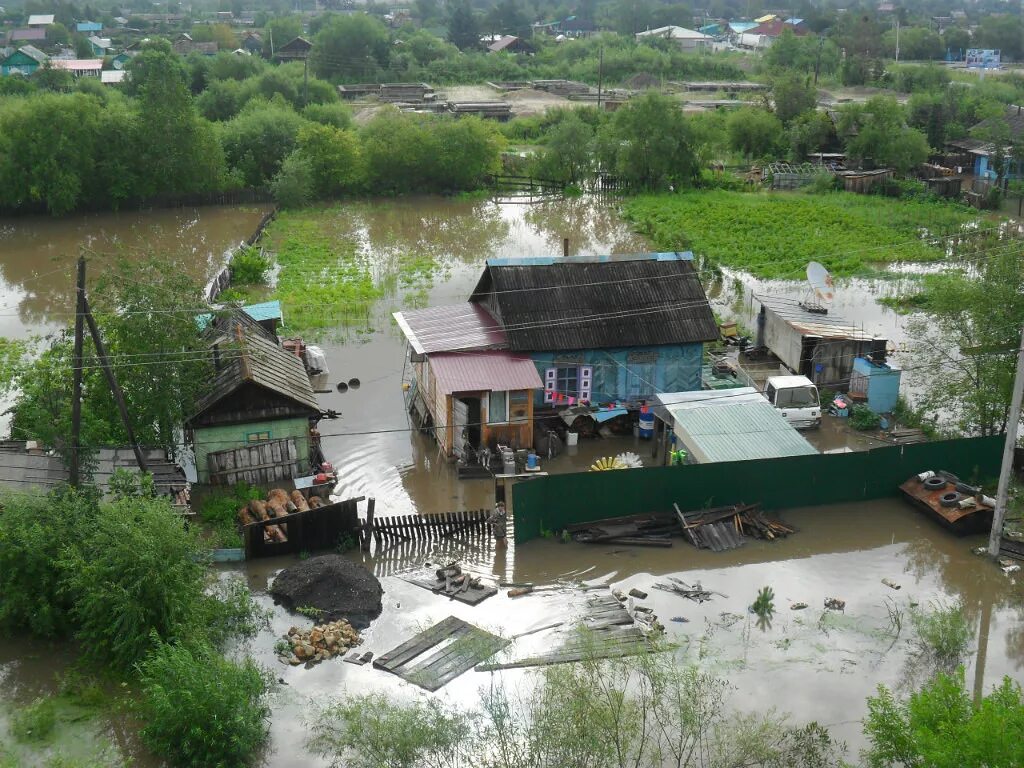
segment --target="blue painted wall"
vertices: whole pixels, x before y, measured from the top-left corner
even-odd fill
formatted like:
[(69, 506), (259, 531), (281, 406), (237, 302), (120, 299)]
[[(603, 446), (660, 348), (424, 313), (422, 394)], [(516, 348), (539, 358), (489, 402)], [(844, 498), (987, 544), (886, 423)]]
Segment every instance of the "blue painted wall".
[[(659, 392), (693, 391), (701, 389), (701, 366), (703, 358), (703, 343), (673, 346), (654, 346), (589, 350), (569, 352), (530, 352), (543, 383), (547, 369), (554, 367), (589, 366), (593, 368), (591, 402), (596, 403), (618, 400), (631, 401), (646, 399)], [(544, 390), (539, 390), (535, 396), (535, 407), (545, 407)]]
[[(980, 178), (984, 178), (994, 180), (997, 178), (997, 172), (990, 162), (990, 157), (983, 156), (976, 156), (974, 174)], [(1024, 177), (1024, 161), (1018, 163), (1010, 159), (1009, 166), (1008, 179), (1019, 179)]]

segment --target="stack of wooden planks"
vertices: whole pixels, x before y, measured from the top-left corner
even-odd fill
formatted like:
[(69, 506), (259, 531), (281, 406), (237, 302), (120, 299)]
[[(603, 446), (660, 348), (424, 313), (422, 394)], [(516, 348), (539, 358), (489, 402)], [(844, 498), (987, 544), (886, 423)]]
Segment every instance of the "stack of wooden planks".
[(710, 509), (684, 513), (675, 505), (678, 520), (684, 534), (691, 543), (699, 549), (710, 549), (716, 552), (737, 548), (745, 543), (745, 537), (751, 537), (772, 540), (780, 536), (785, 536), (796, 531), (779, 521), (767, 518), (761, 510), (759, 504), (751, 505), (741, 504)]

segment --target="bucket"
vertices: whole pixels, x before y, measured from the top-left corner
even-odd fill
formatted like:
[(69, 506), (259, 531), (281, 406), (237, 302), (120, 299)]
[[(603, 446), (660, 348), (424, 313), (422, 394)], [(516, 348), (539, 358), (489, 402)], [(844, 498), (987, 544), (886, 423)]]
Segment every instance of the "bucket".
[(646, 413), (641, 412), (639, 416), (639, 436), (642, 438), (652, 438), (654, 431), (654, 425), (655, 418), (653, 412), (649, 411)]
[(538, 458), (536, 454), (531, 452), (527, 456), (527, 460), (526, 469), (532, 471), (538, 470)]
[(578, 433), (573, 432), (569, 431), (566, 436), (566, 440), (567, 446), (576, 446), (578, 443)]

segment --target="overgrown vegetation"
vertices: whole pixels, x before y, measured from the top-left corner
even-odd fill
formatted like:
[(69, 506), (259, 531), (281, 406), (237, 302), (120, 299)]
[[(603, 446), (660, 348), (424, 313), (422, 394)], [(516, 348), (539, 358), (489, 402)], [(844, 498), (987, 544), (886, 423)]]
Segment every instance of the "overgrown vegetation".
[(45, 741), (53, 731), (56, 724), (56, 706), (54, 700), (49, 697), (41, 697), (21, 707), (12, 714), (11, 721), (11, 732), (19, 741)]
[(198, 503), (194, 502), (199, 520), (203, 523), (209, 534), (209, 541), (212, 546), (228, 548), (242, 546), (242, 541), (237, 529), (237, 511), (251, 500), (262, 500), (263, 495), (259, 490), (251, 487), (244, 483), (239, 483), (229, 489), (217, 490), (206, 496)]
[(234, 768), (250, 764), (266, 741), (271, 711), (266, 698), (272, 681), (269, 673), (248, 659), (239, 662), (227, 659), (208, 647), (171, 644), (159, 644), (139, 666), (142, 694), (138, 711), (145, 724), (141, 732), (143, 742), (158, 755), (171, 760), (176, 765), (201, 768), (213, 765)]
[(972, 700), (972, 692), (966, 688), (963, 667), (953, 672), (939, 674), (906, 700), (900, 702), (886, 686), (879, 686), (878, 696), (868, 698), (868, 715), (864, 726), (870, 744), (864, 755), (868, 768), (916, 768), (926, 766), (1012, 766), (1024, 764), (1024, 697), (1019, 684), (1007, 677), (977, 703)]
[(591, 768), (651, 768), (732, 765), (798, 768), (837, 766), (845, 749), (816, 724), (796, 729), (774, 712), (746, 716), (731, 713), (726, 706), (727, 683), (679, 663), (670, 652), (606, 661), (595, 659), (547, 668), (532, 688), (515, 694), (496, 679), (481, 692), (481, 709), (468, 712), (434, 707), (425, 702), (397, 703), (372, 696), (351, 697), (322, 709), (314, 724), (310, 748), (335, 763), (368, 768), (438, 768), (454, 765), (485, 765), (491, 768), (559, 768), (570, 765)]
[[(75, 637), (86, 659), (124, 679), (140, 668), (144, 685), (140, 704), (150, 730), (144, 734), (153, 749), (176, 763), (196, 766), (244, 764), (265, 739), (267, 714), (259, 707), (267, 689), (268, 677), (249, 662), (228, 661), (220, 656), (230, 638), (253, 633), (265, 620), (241, 582), (216, 582), (204, 567), (198, 538), (164, 498), (130, 497), (111, 503), (99, 503), (96, 493), (77, 493), (64, 489), (45, 495), (2, 495), (0, 504), (0, 626), (6, 633), (25, 632), (48, 637)], [(25, 732), (41, 733), (52, 719), (45, 703), (24, 711)]]
[(926, 611), (914, 610), (911, 614), (911, 619), (917, 634), (916, 642), (918, 654), (930, 665), (940, 670), (950, 672), (960, 664), (966, 654), (972, 638), (972, 632), (965, 616), (961, 602), (951, 604), (936, 604)]
[(229, 263), (232, 285), (251, 286), (260, 286), (266, 283), (272, 264), (270, 259), (258, 248), (250, 246), (239, 248), (233, 255)]
[(867, 405), (861, 404), (853, 404), (849, 418), (850, 427), (856, 430), (865, 431), (877, 429), (880, 423), (880, 416), (871, 410)]
[(837, 277), (870, 274), (874, 264), (895, 260), (933, 261), (945, 258), (943, 249), (929, 244), (923, 237), (925, 228), (930, 234), (955, 231), (975, 217), (965, 208), (952, 204), (905, 201), (897, 204), (876, 197), (841, 193), (818, 196), (783, 194), (749, 194), (717, 190), (658, 196), (641, 196), (625, 203), (625, 214), (659, 249), (692, 251), (713, 263), (748, 271), (758, 277), (802, 279), (808, 261), (819, 260)]

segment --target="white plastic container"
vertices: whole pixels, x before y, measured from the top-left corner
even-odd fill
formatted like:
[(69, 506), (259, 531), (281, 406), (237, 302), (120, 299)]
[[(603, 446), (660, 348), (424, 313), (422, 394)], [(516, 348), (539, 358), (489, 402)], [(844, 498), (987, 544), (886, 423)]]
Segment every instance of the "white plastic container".
[(574, 432), (569, 431), (566, 436), (567, 446), (575, 446), (578, 444), (578, 440), (579, 434)]

